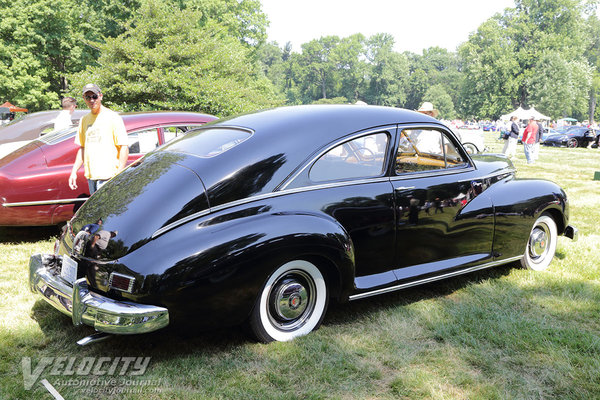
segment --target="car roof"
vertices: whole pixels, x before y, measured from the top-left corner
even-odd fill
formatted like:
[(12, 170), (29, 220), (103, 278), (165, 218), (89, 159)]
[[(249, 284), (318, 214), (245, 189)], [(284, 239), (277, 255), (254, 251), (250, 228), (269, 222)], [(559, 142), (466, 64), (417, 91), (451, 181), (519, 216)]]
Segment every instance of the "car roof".
[(175, 111), (150, 111), (148, 112), (142, 112), (120, 113), (126, 126), (128, 131), (139, 129), (149, 126), (166, 123), (182, 123), (190, 122), (197, 123), (197, 121), (211, 121), (217, 119), (214, 116), (195, 112)]
[[(180, 163), (193, 170), (200, 176), (211, 195), (214, 205), (226, 201), (226, 197), (234, 193), (240, 198), (255, 194), (264, 193), (272, 191), (319, 150), (339, 139), (359, 132), (406, 123), (419, 123), (444, 127), (438, 120), (417, 112), (389, 107), (350, 105), (310, 105), (284, 107), (266, 110), (216, 121), (205, 126), (200, 130), (216, 128), (234, 128), (252, 131), (252, 135), (249, 139), (214, 158), (206, 158), (190, 156)], [(184, 148), (186, 140), (195, 140), (196, 135), (189, 135), (180, 140)], [(218, 199), (217, 192), (224, 195), (224, 199)], [(165, 151), (169, 151), (168, 145)]]
[[(218, 119), (212, 115), (193, 112), (177, 111), (148, 111), (143, 112), (119, 113), (122, 118), (127, 131), (130, 132), (147, 128), (163, 124), (183, 125), (196, 124), (202, 124)], [(47, 144), (53, 145), (74, 137), (78, 127), (74, 127), (55, 132), (45, 135), (37, 140)]]
[[(29, 140), (37, 138), (42, 130), (53, 123), (53, 121), (62, 110), (47, 110), (28, 114), (21, 118), (1, 127), (0, 130), (0, 143), (7, 143), (16, 141)], [(75, 110), (71, 117), (72, 120), (77, 121), (84, 115), (90, 111), (88, 110)]]

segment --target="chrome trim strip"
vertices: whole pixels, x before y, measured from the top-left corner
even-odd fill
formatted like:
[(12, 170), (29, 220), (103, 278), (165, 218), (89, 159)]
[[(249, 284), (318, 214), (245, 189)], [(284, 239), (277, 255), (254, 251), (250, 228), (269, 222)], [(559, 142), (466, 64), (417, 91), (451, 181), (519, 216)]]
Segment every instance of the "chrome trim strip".
[[(422, 178), (424, 174), (417, 175), (388, 177), (386, 176), (345, 181), (330, 182), (311, 186), (307, 186), (291, 189), (284, 189), (260, 195), (258, 195), (230, 202), (195, 213), (188, 216), (159, 229), (152, 234), (151, 240), (174, 228), (183, 224), (211, 213), (252, 202), (280, 196), (290, 194), (337, 187), (344, 186), (365, 184), (370, 183), (398, 181), (406, 180), (410, 178)], [(449, 170), (444, 174), (454, 174), (471, 172), (476, 170), (472, 165), (463, 169), (457, 170)], [(492, 174), (485, 176), (477, 179), (487, 179), (500, 175), (498, 174)], [(473, 179), (467, 179), (463, 182), (468, 182)]]
[(508, 263), (519, 260), (524, 256), (518, 256), (484, 264), (436, 276), (423, 279), (389, 287), (349, 296), (350, 301), (356, 300), (372, 296), (395, 291), (415, 286), (464, 274), (479, 270), (493, 267), (499, 265)]
[[(396, 124), (378, 128), (348, 136), (327, 147), (305, 163), (303, 167), (286, 180), (277, 191), (230, 202), (195, 213), (172, 223), (157, 230), (151, 236), (151, 240), (170, 230), (200, 217), (235, 206), (288, 194), (298, 193), (302, 192), (349, 185), (355, 185), (388, 181), (398, 181), (443, 174), (446, 175), (471, 172), (476, 170), (474, 163), (468, 154), (469, 165), (461, 168), (453, 168), (447, 169), (440, 173), (441, 170), (435, 170), (422, 173), (418, 173), (392, 177), (384, 176), (352, 180), (339, 181), (313, 185), (290, 189), (285, 189), (295, 178), (318, 158), (341, 143), (363, 136), (388, 130), (405, 129), (409, 129), (413, 127), (433, 127), (438, 129), (441, 127), (431, 124), (420, 124), (400, 125)], [(499, 175), (497, 174), (491, 174), (484, 177), (480, 177), (477, 179), (486, 179)], [(245, 128), (234, 126), (223, 126), (219, 128), (228, 128), (245, 129)], [(447, 131), (453, 134), (449, 128), (442, 126)], [(210, 127), (203, 127), (198, 130), (212, 128)], [(508, 171), (514, 173), (514, 168)], [(468, 179), (465, 182), (472, 180)]]
[(35, 201), (27, 202), (5, 203), (1, 205), (4, 207), (12, 207), (35, 206), (42, 205), (63, 204), (67, 204), (80, 202), (84, 202), (89, 198), (87, 197), (83, 198), (63, 199), (55, 200), (51, 200)]

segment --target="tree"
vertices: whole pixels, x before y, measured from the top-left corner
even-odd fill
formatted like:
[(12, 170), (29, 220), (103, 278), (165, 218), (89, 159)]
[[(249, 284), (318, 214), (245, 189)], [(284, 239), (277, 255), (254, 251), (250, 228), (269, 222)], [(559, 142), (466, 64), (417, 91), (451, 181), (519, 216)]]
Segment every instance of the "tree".
[(404, 107), (408, 109), (414, 110), (418, 109), (420, 105), (423, 101), (423, 97), (429, 86), (429, 79), (426, 72), (421, 69), (417, 69), (411, 72), (408, 80), (408, 84), (407, 97)]
[(423, 101), (427, 101), (432, 103), (439, 112), (439, 118), (444, 119), (451, 120), (456, 118), (456, 113), (452, 99), (450, 95), (446, 91), (444, 85), (439, 84), (432, 86), (428, 89), (423, 98)]
[(515, 56), (515, 44), (501, 18), (496, 16), (483, 23), (470, 37), (468, 41), (459, 47), (459, 55), (463, 61), (463, 71), (465, 75), (461, 90), (461, 102), (460, 106), (461, 114), (469, 117), (482, 118), (497, 118), (512, 108), (518, 95), (519, 86), (518, 79), (520, 67)]
[(600, 95), (600, 21), (594, 14), (587, 19), (587, 31), (589, 34), (587, 37), (589, 41), (587, 50), (585, 53), (589, 62), (592, 67), (592, 83), (589, 92), (589, 100), (588, 119), (591, 121), (596, 121), (600, 120), (600, 113), (597, 108), (597, 100)]
[(307, 43), (302, 45), (302, 53), (300, 57), (300, 66), (302, 67), (301, 78), (304, 83), (306, 91), (309, 96), (312, 100), (325, 99), (329, 96), (333, 96), (335, 90), (335, 86), (339, 81), (337, 75), (337, 55), (334, 51), (335, 47), (341, 42), (338, 36), (327, 36)]
[(356, 34), (346, 38), (342, 38), (335, 50), (338, 71), (341, 80), (338, 94), (347, 99), (353, 103), (358, 100), (362, 93), (365, 82), (365, 77), (367, 66), (364, 60), (364, 45), (365, 37), (361, 34)]
[(369, 72), (369, 86), (365, 98), (369, 104), (373, 104), (391, 106), (401, 106), (406, 102), (407, 96), (406, 90), (409, 72), (408, 63), (407, 58), (403, 55), (393, 51), (394, 40), (392, 36), (388, 34), (377, 34), (367, 39), (367, 59), (370, 65)]
[(267, 36), (266, 32), (266, 28), (268, 24), (267, 17), (262, 11), (260, 0), (176, 0), (175, 3), (178, 4), (180, 9), (184, 9), (192, 11), (200, 11), (202, 14), (194, 13), (201, 25), (207, 25), (211, 20), (226, 28), (227, 33), (236, 38), (251, 48), (265, 42)]
[[(462, 89), (461, 111), (476, 117), (497, 117), (518, 105), (528, 106), (539, 101), (553, 107), (551, 111), (558, 113), (556, 107), (539, 92), (557, 82), (543, 82), (549, 73), (556, 78), (557, 73), (550, 73), (549, 66), (540, 61), (551, 60), (553, 65), (563, 71), (571, 71), (566, 75), (583, 85), (592, 80), (585, 76), (586, 72), (584, 54), (586, 50), (586, 36), (584, 15), (590, 11), (589, 5), (597, 1), (573, 0), (516, 0), (514, 8), (506, 9), (503, 15), (497, 14), (479, 27), (459, 49), (465, 75), (465, 79)], [(562, 99), (564, 108), (578, 111), (582, 104), (580, 96), (567, 96)], [(552, 54), (559, 55), (563, 62), (556, 57), (549, 59)]]
[(121, 110), (152, 110), (156, 109), (200, 111), (221, 116), (251, 111), (281, 103), (272, 84), (254, 67), (249, 56), (249, 50), (236, 38), (231, 37), (227, 29), (216, 22), (200, 23), (202, 15), (200, 11), (183, 10), (158, 0), (146, 0), (127, 25), (126, 32), (116, 38), (108, 38), (105, 44), (100, 45), (101, 55), (98, 61), (99, 66), (88, 67), (85, 72), (72, 75), (74, 93), (87, 82), (97, 82), (107, 95), (105, 103)]
[(591, 86), (591, 69), (587, 62), (579, 60), (566, 60), (559, 54), (554, 53), (543, 56), (535, 68), (537, 73), (531, 79), (530, 87), (532, 92), (529, 102), (553, 117), (576, 117), (580, 119), (585, 119), (589, 90)]

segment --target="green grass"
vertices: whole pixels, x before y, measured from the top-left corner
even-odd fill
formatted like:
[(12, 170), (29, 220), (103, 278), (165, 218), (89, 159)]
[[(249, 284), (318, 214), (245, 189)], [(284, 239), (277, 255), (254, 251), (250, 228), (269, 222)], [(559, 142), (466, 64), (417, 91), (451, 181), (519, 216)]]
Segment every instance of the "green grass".
[[(50, 393), (37, 381), (31, 390), (24, 389), (22, 358), (30, 357), (34, 366), (44, 357), (56, 356), (73, 357), (152, 357), (148, 369), (143, 376), (117, 376), (113, 390), (141, 389), (130, 385), (134, 382), (150, 382), (140, 393), (100, 394), (89, 395), (81, 387), (58, 385), (64, 377), (47, 369), (41, 376), (54, 385), (64, 398), (189, 399), (517, 399), (600, 399), (600, 263), (596, 262), (600, 249), (600, 238), (597, 230), (600, 182), (593, 180), (594, 172), (600, 169), (600, 149), (543, 148), (537, 164), (527, 165), (520, 145), (514, 161), (518, 177), (548, 179), (559, 183), (570, 197), (571, 223), (580, 229), (580, 240), (575, 243), (560, 237), (556, 256), (548, 271), (539, 273), (523, 270), (514, 264), (483, 271), (420, 287), (345, 304), (331, 306), (320, 330), (288, 343), (259, 344), (250, 340), (238, 329), (203, 332), (165, 330), (141, 336), (115, 338), (86, 347), (76, 346), (75, 341), (91, 333), (90, 327), (73, 327), (69, 319), (29, 292), (27, 285), (28, 259), (31, 253), (52, 251), (56, 231), (51, 229), (0, 229), (0, 399), (51, 399)], [(495, 134), (485, 134), (490, 150), (500, 152), (503, 142), (495, 140)], [(86, 375), (82, 380), (88, 382), (94, 378)]]

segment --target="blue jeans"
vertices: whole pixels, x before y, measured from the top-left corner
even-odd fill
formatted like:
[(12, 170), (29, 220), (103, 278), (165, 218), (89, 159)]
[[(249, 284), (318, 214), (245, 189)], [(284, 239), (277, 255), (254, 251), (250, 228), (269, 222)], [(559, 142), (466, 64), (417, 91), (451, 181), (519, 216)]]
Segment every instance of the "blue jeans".
[(527, 162), (529, 164), (533, 163), (535, 159), (535, 143), (531, 144), (524, 144), (524, 150)]
[(90, 193), (90, 195), (94, 193), (96, 191), (109, 180), (88, 180), (88, 184)]

